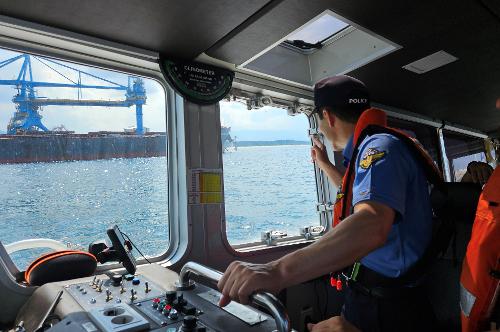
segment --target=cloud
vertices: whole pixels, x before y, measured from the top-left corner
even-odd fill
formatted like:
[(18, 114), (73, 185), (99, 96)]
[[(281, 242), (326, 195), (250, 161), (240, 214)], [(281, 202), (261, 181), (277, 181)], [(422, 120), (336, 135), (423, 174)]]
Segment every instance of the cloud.
[(286, 139), (305, 140), (308, 136), (307, 131), (309, 127), (307, 119), (305, 115), (289, 116), (285, 109), (269, 107), (265, 107), (255, 110), (247, 110), (246, 105), (238, 102), (227, 102), (225, 101), (220, 103), (221, 122), (223, 125), (231, 127), (231, 135), (237, 136), (242, 140), (271, 140)]

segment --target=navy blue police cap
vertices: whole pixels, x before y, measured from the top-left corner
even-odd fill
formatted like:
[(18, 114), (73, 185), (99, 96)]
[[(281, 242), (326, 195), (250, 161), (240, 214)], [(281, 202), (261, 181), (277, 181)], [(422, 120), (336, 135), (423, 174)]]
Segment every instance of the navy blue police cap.
[(345, 110), (362, 111), (370, 107), (370, 98), (368, 90), (364, 83), (356, 79), (346, 75), (340, 75), (336, 76), (330, 77), (321, 80), (314, 85), (314, 92), (315, 112), (319, 111), (321, 108), (326, 106), (334, 108), (340, 108)]

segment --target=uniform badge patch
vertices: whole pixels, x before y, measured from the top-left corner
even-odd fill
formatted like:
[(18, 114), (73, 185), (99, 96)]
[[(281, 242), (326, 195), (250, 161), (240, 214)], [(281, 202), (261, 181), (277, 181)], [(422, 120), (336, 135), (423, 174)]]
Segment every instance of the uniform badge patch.
[(340, 192), (338, 192), (336, 196), (336, 203), (340, 201), (344, 196), (344, 193)]
[(359, 166), (364, 169), (367, 169), (371, 167), (371, 165), (379, 160), (383, 159), (385, 157), (386, 153), (385, 151), (380, 151), (375, 148), (368, 148), (366, 152), (360, 161)]

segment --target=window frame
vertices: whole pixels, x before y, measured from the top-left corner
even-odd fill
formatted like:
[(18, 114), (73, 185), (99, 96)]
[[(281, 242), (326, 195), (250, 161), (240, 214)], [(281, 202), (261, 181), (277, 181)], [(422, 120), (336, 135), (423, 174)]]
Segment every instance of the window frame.
[[(485, 144), (485, 138), (480, 137), (457, 132), (452, 130), (446, 129), (442, 130), (443, 147), (445, 150), (446, 154), (444, 158), (446, 158), (449, 169), (449, 182), (461, 182), (457, 178), (456, 180), (456, 175), (455, 170), (453, 164), (453, 160), (456, 158), (450, 158), (449, 155), (446, 141), (447, 135), (451, 135), (459, 138), (465, 140), (482, 140), (481, 144), (481, 148), (482, 148), (479, 152), (475, 152), (474, 154), (479, 153), (483, 153), (486, 161), (487, 159), (487, 150)], [(461, 158), (465, 156), (469, 156), (473, 154), (466, 154), (457, 158)]]
[[(187, 190), (179, 179), (178, 174), (186, 167), (179, 162), (185, 160), (184, 138), (184, 131), (179, 129), (183, 122), (183, 112), (178, 111), (183, 108), (183, 102), (169, 85), (161, 72), (158, 62), (159, 57), (157, 53), (62, 30), (15, 19), (9, 18), (9, 24), (0, 21), (0, 31), (6, 29), (8, 38), (0, 38), (0, 47), (14, 52), (27, 53), (48, 57), (53, 59), (125, 74), (135, 75), (158, 82), (165, 92), (165, 107), (167, 162), (168, 191), (167, 196), (168, 219), (166, 220), (169, 234), (168, 246), (158, 255), (147, 258), (151, 263), (164, 262), (172, 259), (179, 253), (182, 230), (181, 224), (187, 224), (187, 208), (183, 205), (173, 203), (174, 198), (186, 197)], [(98, 266), (96, 271), (101, 272), (123, 267), (118, 263), (111, 263)], [(138, 265), (148, 262), (141, 256), (136, 257)]]
[[(299, 245), (313, 242), (324, 234), (327, 230), (327, 218), (324, 217), (324, 213), (317, 210), (313, 212), (318, 214), (319, 222), (318, 226), (325, 226), (325, 230), (313, 239), (307, 239), (302, 235), (296, 235), (288, 236), (276, 240), (274, 245), (269, 245), (260, 241), (256, 241), (237, 244), (231, 244), (227, 236), (226, 227), (227, 229), (227, 221), (223, 223), (223, 241), (228, 250), (236, 254), (245, 256), (248, 253), (255, 253), (260, 251), (275, 250), (272, 248), (295, 245)], [(240, 91), (241, 95), (237, 99), (246, 99), (250, 101), (254, 98), (262, 97), (262, 95), (249, 91)], [(300, 112), (307, 117), (308, 125), (307, 131), (311, 134), (311, 130), (316, 130), (317, 126), (313, 117), (309, 117), (305, 112)], [(314, 171), (316, 186), (318, 189), (318, 181), (324, 181), (322, 173), (315, 165), (313, 167)], [(287, 103), (283, 100), (277, 101), (276, 99), (272, 99), (274, 104), (269, 106), (280, 108), (286, 108), (283, 106)], [(293, 111), (289, 111), (289, 116), (297, 115), (299, 113), (294, 113)], [(319, 193), (316, 188), (316, 196), (317, 204), (319, 203), (318, 197)], [(226, 219), (225, 203), (224, 205), (223, 213), (225, 221)], [(223, 197), (225, 197), (225, 186), (223, 186)], [(310, 139), (310, 146), (312, 146), (312, 139)], [(305, 105), (300, 105), (303, 107), (309, 107)], [(289, 107), (292, 107), (293, 103), (291, 103)], [(315, 125), (314, 129), (310, 126)], [(312, 225), (303, 225), (307, 227)], [(283, 112), (287, 112), (287, 110), (283, 110)], [(222, 167), (223, 171), (224, 173), (224, 167)]]

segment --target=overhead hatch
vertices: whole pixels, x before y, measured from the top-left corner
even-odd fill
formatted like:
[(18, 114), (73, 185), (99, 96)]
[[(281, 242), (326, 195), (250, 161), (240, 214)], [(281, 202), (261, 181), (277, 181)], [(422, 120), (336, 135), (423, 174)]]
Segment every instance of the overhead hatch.
[(402, 47), (369, 31), (339, 16), (332, 11), (327, 10), (282, 39), (272, 46), (243, 63), (240, 67), (263, 74), (311, 87), (316, 82), (328, 76), (347, 73)]
[(350, 25), (333, 16), (324, 14), (299, 29), (295, 32), (288, 36), (287, 40), (282, 42), (283, 46), (288, 46), (295, 47), (300, 51), (306, 52), (309, 51), (313, 51), (316, 49), (322, 48), (324, 42)]

